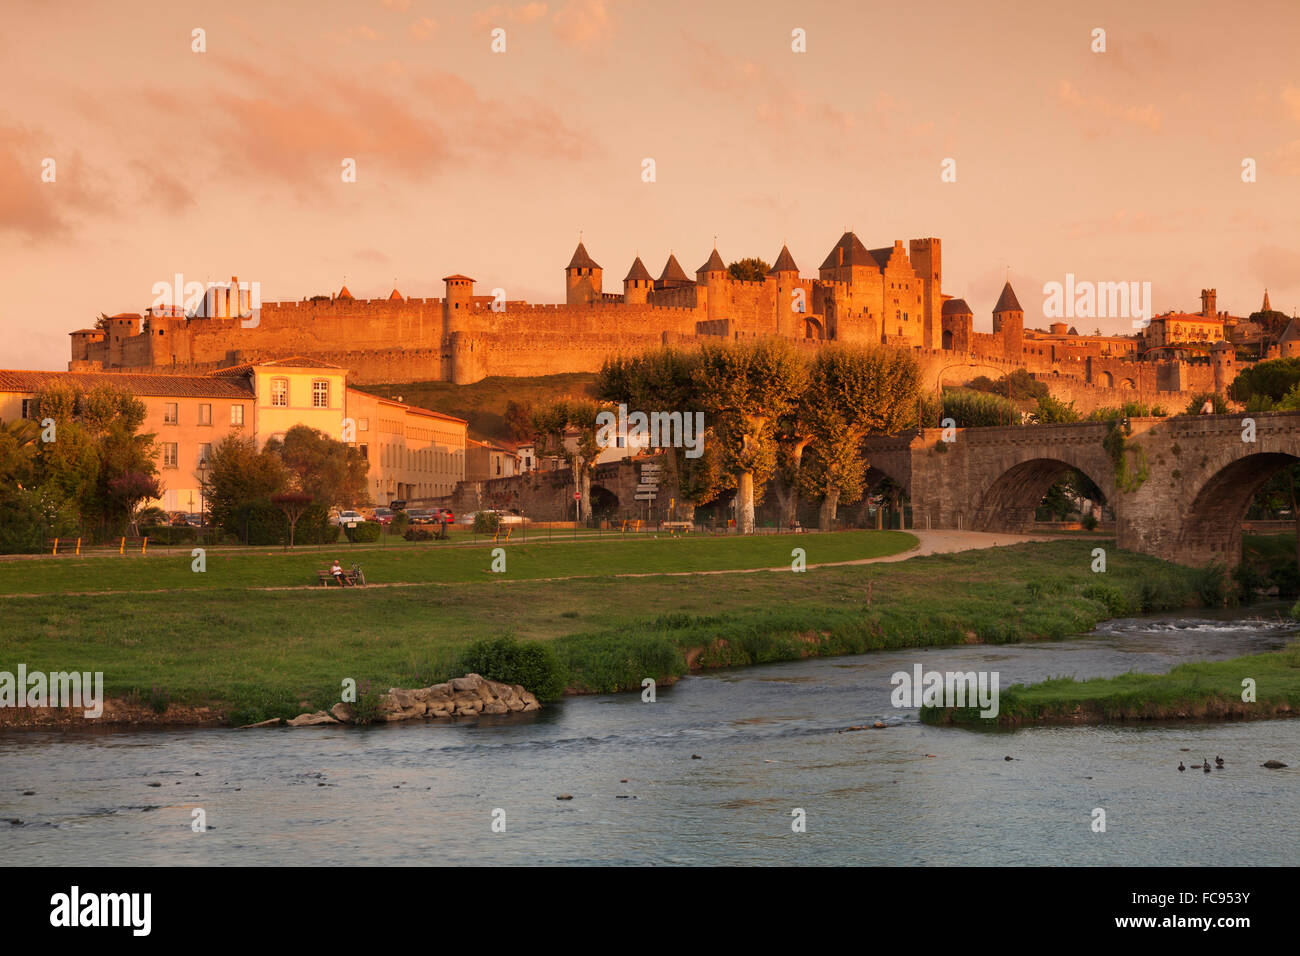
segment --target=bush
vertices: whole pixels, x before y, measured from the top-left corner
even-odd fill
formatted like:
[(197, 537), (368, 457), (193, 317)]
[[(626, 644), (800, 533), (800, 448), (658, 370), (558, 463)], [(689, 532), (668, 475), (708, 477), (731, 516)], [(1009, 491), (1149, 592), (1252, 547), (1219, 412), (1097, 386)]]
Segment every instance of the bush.
[(551, 644), (541, 642), (520, 642), (508, 635), (499, 638), (482, 640), (473, 643), (467, 648), (456, 669), (462, 673), (477, 673), (488, 679), (508, 684), (521, 685), (543, 701), (561, 697), (565, 688), (565, 679), (562, 667)]
[(1193, 584), (1202, 602), (1209, 607), (1223, 607), (1236, 603), (1237, 591), (1231, 576), (1227, 572), (1223, 565), (1215, 563), (1197, 570), (1194, 575)]
[(356, 527), (347, 527), (343, 529), (348, 541), (356, 543), (366, 543), (378, 541), (382, 530), (382, 524), (372, 521), (359, 522)]
[(433, 539), (433, 534), (428, 530), (424, 528), (414, 527), (408, 527), (401, 536), (408, 541), (427, 541)]
[[(331, 523), (328, 508), (319, 504), (313, 504), (302, 514), (295, 528), (295, 544), (333, 544), (339, 539), (339, 526)], [(284, 520), (285, 532), (287, 536), (287, 520)]]
[(1222, 395), (1212, 392), (1201, 392), (1193, 395), (1186, 408), (1184, 414), (1191, 415), (1201, 414), (1201, 410), (1207, 401), (1211, 404), (1213, 414), (1225, 414), (1228, 410), (1227, 402)]
[(956, 427), (1010, 426), (1019, 422), (1019, 416), (1008, 399), (999, 395), (958, 389), (945, 389), (943, 396), (943, 416), (954, 420)]
[[(407, 530), (411, 527), (409, 515), (404, 511), (398, 511), (394, 513), (393, 518), (389, 526), (391, 533), (405, 536)], [(407, 539), (410, 540), (424, 540), (422, 539)]]
[(1091, 531), (1095, 530), (1098, 525), (1098, 519), (1092, 514), (1086, 514), (1082, 521), (1083, 526), (1086, 530)]
[(473, 525), (473, 529), (476, 534), (494, 534), (498, 531), (500, 524), (500, 516), (493, 512), (484, 511), (480, 511), (475, 513)]
[(1037, 417), (1040, 424), (1077, 423), (1081, 418), (1080, 414), (1076, 409), (1073, 401), (1067, 402), (1060, 401), (1049, 395), (1038, 397)]
[(142, 533), (149, 541), (150, 545), (175, 545), (196, 542), (199, 529), (186, 525), (171, 526), (161, 525), (142, 527)]

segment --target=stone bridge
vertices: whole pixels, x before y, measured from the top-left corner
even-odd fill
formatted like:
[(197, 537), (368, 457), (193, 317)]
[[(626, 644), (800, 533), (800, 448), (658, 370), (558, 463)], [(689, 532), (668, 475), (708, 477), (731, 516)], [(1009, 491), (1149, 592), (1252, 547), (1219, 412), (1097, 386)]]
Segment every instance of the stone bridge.
[[(914, 527), (1018, 532), (1032, 530), (1036, 506), (1053, 483), (1073, 468), (1083, 473), (1099, 487), (1115, 515), (1118, 547), (1198, 567), (1216, 561), (1233, 567), (1239, 562), (1242, 521), (1255, 493), (1277, 471), (1300, 458), (1300, 412), (1128, 419), (1127, 426), (1095, 423), (1041, 426), (955, 429), (945, 442), (943, 429), (929, 429), (900, 436), (868, 439), (867, 454), (873, 480), (888, 476), (902, 486), (912, 505)], [(1114, 426), (1124, 437), (1106, 440)], [(1117, 472), (1118, 457), (1123, 456), (1123, 473)]]

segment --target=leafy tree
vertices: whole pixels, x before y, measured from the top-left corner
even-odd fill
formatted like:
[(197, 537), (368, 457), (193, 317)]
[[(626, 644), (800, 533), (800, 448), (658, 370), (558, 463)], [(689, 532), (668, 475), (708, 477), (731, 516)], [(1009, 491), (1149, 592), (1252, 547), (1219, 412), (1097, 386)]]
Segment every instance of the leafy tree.
[(591, 514), (590, 491), (591, 481), (601, 449), (597, 443), (597, 416), (605, 407), (592, 399), (571, 397), (553, 401), (533, 411), (533, 428), (538, 440), (538, 454), (563, 457), (570, 466), (576, 490), (580, 495), (578, 521)]
[(522, 401), (509, 400), (505, 408), (504, 419), (511, 438), (518, 442), (531, 441), (534, 437), (532, 426), (533, 406), (532, 402), (526, 400)]
[(1049, 395), (1049, 390), (1047, 384), (1034, 378), (1028, 370), (1021, 368), (1002, 376), (994, 386), (992, 390), (996, 393), (1013, 400), (1038, 399)]
[(204, 491), (213, 522), (231, 534), (246, 539), (252, 516), (249, 509), (260, 505), (263, 511), (270, 509), (270, 497), (287, 489), (289, 478), (284, 465), (278, 456), (266, 449), (259, 452), (251, 438), (236, 434), (225, 437), (212, 448), (204, 484)]
[(1263, 396), (1277, 402), (1300, 381), (1300, 358), (1283, 358), (1261, 362), (1238, 373), (1229, 389), (1231, 397), (1238, 402), (1248, 403), (1257, 396)]
[(295, 528), (299, 520), (311, 505), (314, 499), (310, 493), (300, 492), (282, 492), (270, 496), (270, 502), (281, 510), (284, 514), (288, 523), (289, 531), (288, 547), (293, 548)]
[(732, 262), (728, 267), (728, 274), (730, 278), (743, 281), (763, 281), (771, 267), (769, 263), (760, 258), (749, 257)]
[(972, 427), (1009, 426), (1019, 423), (1019, 416), (1009, 399), (1002, 396), (956, 388), (945, 388), (943, 392), (943, 417), (952, 419), (958, 428)]
[(709, 437), (719, 445), (721, 471), (730, 487), (737, 489), (737, 528), (745, 535), (754, 531), (754, 508), (776, 466), (776, 427), (794, 405), (807, 383), (807, 367), (790, 343), (776, 338), (755, 343), (706, 345), (701, 349), (699, 366), (693, 373), (704, 411), (711, 418)]
[(902, 351), (880, 348), (869, 349), (830, 345), (819, 352), (810, 367), (807, 386), (802, 392), (797, 406), (808, 437), (809, 461), (799, 476), (800, 487), (823, 501), (818, 524), (823, 531), (832, 529), (839, 502), (852, 503), (861, 498), (867, 463), (862, 454), (862, 441), (869, 433), (894, 434), (912, 419), (921, 375), (915, 359)]
[[(638, 356), (613, 358), (606, 361), (597, 376), (596, 395), (607, 402), (626, 404), (630, 410), (655, 411), (680, 411), (684, 415), (702, 410), (695, 373), (700, 361), (699, 353), (669, 347)], [(725, 485), (715, 445), (703, 436), (703, 454), (697, 457), (687, 457), (685, 448), (663, 449), (669, 486), (677, 488), (683, 503), (692, 506), (714, 501)]]
[(1081, 416), (1075, 407), (1073, 401), (1063, 402), (1053, 398), (1050, 394), (1039, 397), (1037, 403), (1037, 419), (1039, 424), (1054, 424), (1078, 422)]
[(108, 480), (107, 485), (110, 498), (126, 516), (128, 526), (132, 535), (139, 535), (137, 511), (141, 503), (146, 500), (161, 498), (163, 491), (156, 477), (139, 472), (130, 471)]
[(326, 508), (334, 507), (353, 508), (369, 504), (368, 485), (369, 464), (356, 449), (306, 425), (296, 425), (288, 430), (283, 439), (271, 438), (264, 448), (282, 460), (296, 490), (311, 495), (315, 502)]

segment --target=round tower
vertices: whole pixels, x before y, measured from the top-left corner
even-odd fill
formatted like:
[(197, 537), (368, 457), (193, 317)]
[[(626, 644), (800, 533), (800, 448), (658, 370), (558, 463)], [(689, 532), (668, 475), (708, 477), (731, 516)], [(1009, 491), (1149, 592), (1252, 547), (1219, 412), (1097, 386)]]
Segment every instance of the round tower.
[(993, 333), (1001, 336), (1005, 358), (1014, 361), (1021, 361), (1023, 357), (1023, 311), (1008, 280), (993, 311)]
[(795, 290), (800, 287), (798, 268), (787, 247), (784, 243), (773, 265), (766, 274), (767, 279), (774, 280), (776, 285), (775, 319), (777, 336), (804, 337), (811, 305), (806, 296), (795, 295)]
[(601, 266), (592, 259), (580, 241), (566, 269), (566, 303), (571, 306), (592, 304), (601, 300), (603, 292), (603, 271)]
[[(711, 319), (725, 317), (719, 313), (724, 309), (727, 301), (724, 285), (727, 279), (726, 267), (715, 247), (705, 264), (696, 270), (697, 298), (697, 306), (705, 308), (707, 317)], [(705, 294), (705, 301), (700, 303), (700, 291), (698, 287), (702, 287)]]
[(624, 303), (644, 305), (648, 300), (649, 293), (653, 286), (653, 279), (638, 255), (624, 280)]

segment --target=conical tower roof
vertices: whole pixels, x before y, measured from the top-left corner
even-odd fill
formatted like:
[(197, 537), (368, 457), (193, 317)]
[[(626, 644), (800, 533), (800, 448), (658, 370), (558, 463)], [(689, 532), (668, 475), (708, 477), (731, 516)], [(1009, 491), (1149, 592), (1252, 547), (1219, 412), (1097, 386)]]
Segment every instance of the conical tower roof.
[(972, 311), (969, 306), (963, 298), (954, 298), (944, 302), (941, 309), (941, 315), (948, 315), (961, 314), (964, 315), (973, 315)]
[(631, 281), (635, 280), (648, 281), (652, 280), (652, 277), (646, 268), (639, 256), (637, 256), (634, 261), (624, 281)]
[(395, 287), (388, 297), (390, 301), (402, 301), (405, 299)]
[(789, 251), (787, 246), (783, 244), (781, 251), (772, 267), (768, 271), (767, 275), (774, 275), (786, 272), (791, 272), (798, 273), (798, 268), (794, 261), (792, 256)]
[(590, 256), (587, 252), (583, 243), (580, 241), (575, 251), (571, 260), (566, 269), (586, 268), (597, 269), (602, 268)]
[(1291, 319), (1278, 342), (1291, 342), (1300, 339), (1300, 326), (1295, 318)]
[(1023, 311), (1008, 280), (1005, 284), (998, 301), (993, 310), (993, 313), (1013, 311)]
[(341, 289), (336, 298), (341, 299), (352, 299), (354, 298), (346, 286), (345, 284)]
[(660, 282), (691, 282), (672, 253), (669, 258), (659, 279)]
[(1265, 289), (1262, 307), (1261, 306), (1261, 311), (1266, 312), (1272, 311), (1267, 289)]
[(726, 267), (715, 247), (705, 264), (695, 271), (698, 273), (726, 271)]

